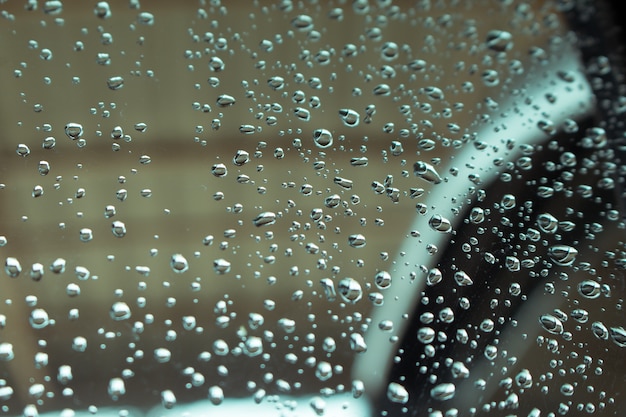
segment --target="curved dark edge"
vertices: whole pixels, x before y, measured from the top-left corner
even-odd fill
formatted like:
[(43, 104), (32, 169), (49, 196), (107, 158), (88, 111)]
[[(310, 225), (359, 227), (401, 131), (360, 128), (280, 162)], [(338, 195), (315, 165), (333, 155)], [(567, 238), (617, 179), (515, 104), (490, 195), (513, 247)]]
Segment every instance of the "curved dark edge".
[[(578, 0), (574, 6), (564, 12), (570, 26), (577, 36), (582, 60), (598, 103), (595, 117), (599, 125), (604, 128), (608, 136), (610, 149), (614, 154), (615, 161), (619, 166), (614, 178), (616, 186), (615, 190), (622, 218), (626, 218), (626, 112), (619, 112), (613, 104), (621, 96), (626, 96), (626, 34), (624, 30), (624, 17), (621, 10), (625, 4), (621, 1)], [(610, 63), (612, 70), (602, 74), (592, 70), (598, 57), (607, 57)]]

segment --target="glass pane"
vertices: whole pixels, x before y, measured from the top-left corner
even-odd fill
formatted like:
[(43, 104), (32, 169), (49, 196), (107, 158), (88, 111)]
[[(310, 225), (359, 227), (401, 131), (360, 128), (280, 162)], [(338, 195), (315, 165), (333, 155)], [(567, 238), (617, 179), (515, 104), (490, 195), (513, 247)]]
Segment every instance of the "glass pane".
[(581, 1), (299, 1), (95, 2), (30, 0), (0, 2), (0, 125), (0, 254), (5, 269), (0, 281), (0, 414), (14, 416), (95, 414), (125, 416), (222, 415), (303, 416), (619, 415), (623, 400), (625, 321), (623, 309), (626, 252), (624, 236), (624, 114), (626, 99), (620, 42), (610, 19), (611, 4)]

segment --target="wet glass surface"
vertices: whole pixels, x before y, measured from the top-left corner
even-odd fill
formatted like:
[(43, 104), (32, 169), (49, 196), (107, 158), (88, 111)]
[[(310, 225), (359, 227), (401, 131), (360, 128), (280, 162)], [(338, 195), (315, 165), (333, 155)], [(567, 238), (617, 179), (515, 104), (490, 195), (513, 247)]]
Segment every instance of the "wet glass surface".
[(314, 416), (619, 415), (624, 405), (626, 322), (623, 310), (626, 259), (624, 207), (626, 89), (620, 40), (607, 3), (581, 1), (276, 1), (102, 2), (11, 0), (0, 2), (0, 259), (5, 265), (0, 281), (0, 414), (10, 416), (64, 415), (144, 416), (205, 415)]

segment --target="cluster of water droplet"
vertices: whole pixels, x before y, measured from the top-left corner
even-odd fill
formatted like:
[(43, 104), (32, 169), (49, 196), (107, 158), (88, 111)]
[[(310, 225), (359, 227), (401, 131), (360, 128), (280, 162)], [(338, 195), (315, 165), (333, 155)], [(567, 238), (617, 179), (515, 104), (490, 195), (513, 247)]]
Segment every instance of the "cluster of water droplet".
[[(202, 2), (188, 27), (170, 27), (166, 15), (146, 11), (131, 0), (134, 19), (125, 30), (107, 26), (117, 12), (107, 1), (98, 1), (80, 34), (84, 40), (95, 27), (100, 45), (78, 40), (64, 72), (44, 79), (44, 89), (70, 74), (74, 60), (92, 59), (103, 98), (84, 114), (60, 112), (64, 120), (37, 122), (37, 139), (20, 137), (12, 149), (19, 173), (2, 179), (0, 194), (18, 190), (20, 174), (28, 181), (28, 202), (18, 208), (25, 228), (38, 219), (31, 206), (50, 213), (57, 235), (46, 225), (38, 232), (53, 237), (50, 253), (72, 252), (49, 262), (19, 247), (33, 245), (41, 237), (34, 232), (0, 236), (7, 284), (19, 288), (20, 280), (62, 287), (69, 312), (46, 300), (45, 290), (33, 289), (24, 300), (4, 295), (7, 309), (26, 303), (27, 321), (0, 310), (0, 333), (28, 323), (38, 341), (0, 338), (0, 365), (16, 363), (20, 354), (28, 357), (33, 369), (5, 372), (0, 368), (0, 401), (28, 399), (25, 417), (57, 398), (78, 398), (85, 376), (82, 359), (118, 354), (113, 369), (104, 369), (108, 399), (120, 403), (150, 381), (137, 382), (146, 369), (165, 369), (185, 383), (148, 389), (167, 410), (181, 397), (206, 399), (218, 406), (231, 393), (249, 392), (255, 403), (278, 401), (270, 396), (317, 391), (309, 405), (317, 415), (325, 415), (325, 397), (350, 392), (356, 400), (368, 391), (363, 379), (353, 378), (347, 368), (368, 352), (370, 340), (385, 338), (389, 358), (376, 358), (405, 368), (386, 387), (385, 414), (409, 413), (421, 400), (432, 417), (518, 409), (526, 394), (561, 395), (549, 413), (603, 409), (615, 400), (603, 390), (595, 394), (594, 379), (608, 370), (602, 357), (586, 354), (594, 343), (612, 353), (626, 344), (618, 270), (626, 265), (626, 248), (597, 244), (609, 228), (625, 228), (617, 204), (603, 200), (616, 188), (616, 173), (624, 171), (614, 162), (605, 126), (578, 127), (570, 118), (558, 123), (559, 113), (553, 106), (582, 88), (577, 74), (559, 67), (559, 45), (569, 42), (556, 19), (556, 5), (532, 12), (530, 5), (502, 3), (495, 15), (513, 16), (510, 28), (498, 22), (497, 29), (466, 16), (456, 5), (446, 14), (424, 2), (412, 9), (388, 0), (341, 2), (339, 7), (282, 0), (270, 6), (254, 5), (242, 26), (223, 27), (229, 13), (241, 12), (218, 1)], [(139, 114), (128, 102), (152, 90), (161, 70), (166, 81), (188, 92), (188, 109), (167, 109), (180, 120), (186, 145), (170, 144), (167, 152), (150, 124), (125, 114)], [(168, 167), (168, 150), (191, 149), (202, 157), (202, 164), (179, 162), (175, 172), (182, 178), (174, 191), (159, 183), (141, 183), (143, 176)], [(54, 64), (67, 44), (39, 48), (46, 38), (29, 41), (36, 62), (21, 62), (13, 72), (17, 83), (28, 82), (30, 66)], [(50, 356), (57, 328), (70, 333), (73, 323), (93, 318), (103, 309), (90, 303), (107, 303), (99, 325), (82, 335), (73, 333), (65, 347), (71, 359)], [(151, 31), (159, 26), (185, 33), (184, 51), (149, 50)], [(165, 54), (170, 65), (183, 67), (189, 77), (167, 80), (166, 70), (141, 67), (146, 55)], [(64, 4), (60, 1), (44, 1), (46, 31), (64, 26)], [(138, 59), (130, 69), (118, 63), (132, 51), (115, 50), (117, 38), (137, 37)], [(421, 309), (417, 318), (413, 306), (378, 321), (376, 310), (412, 296)], [(80, 252), (100, 244), (111, 267), (81, 265)], [(205, 212), (199, 225), (167, 207), (175, 198), (186, 199), (189, 210)], [(548, 356), (534, 361), (508, 351), (530, 339)], [(554, 91), (537, 98), (523, 80), (528, 72), (544, 78)], [(399, 348), (400, 332), (412, 320), (419, 325), (411, 336), (415, 358)], [(506, 117), (523, 119), (537, 143), (517, 139)], [(177, 215), (190, 242), (162, 242)], [(107, 180), (82, 180), (100, 163), (110, 164)], [(145, 258), (118, 262), (128, 248), (139, 246)], [(143, 214), (159, 209), (158, 225), (141, 221)], [(477, 398), (452, 406), (464, 389)], [(22, 16), (5, 15), (15, 34)], [(84, 80), (72, 75), (69, 87), (79, 91)], [(572, 398), (583, 389), (591, 399), (583, 404)], [(190, 186), (212, 193), (186, 196)], [(78, 175), (55, 152), (64, 151)], [(98, 286), (119, 273), (115, 286)], [(37, 1), (28, 1), (26, 11), (36, 13)], [(423, 375), (427, 384), (417, 387), (413, 377)], [(350, 21), (357, 33), (347, 34), (343, 25)], [(47, 115), (42, 104), (33, 107), (37, 115)], [(406, 39), (405, 33), (420, 33), (418, 40)], [(19, 100), (39, 101), (35, 93)]]

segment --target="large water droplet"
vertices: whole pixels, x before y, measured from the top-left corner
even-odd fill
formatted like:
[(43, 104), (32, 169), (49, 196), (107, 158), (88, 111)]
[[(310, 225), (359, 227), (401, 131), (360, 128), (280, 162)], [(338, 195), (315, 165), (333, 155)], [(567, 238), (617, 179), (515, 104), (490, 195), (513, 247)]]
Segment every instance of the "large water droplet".
[(414, 162), (414, 174), (419, 177), (431, 183), (438, 184), (442, 182), (442, 180), (438, 173), (433, 166), (425, 162), (421, 161)]
[(563, 325), (560, 319), (559, 319), (553, 315), (549, 314), (545, 314), (540, 316), (539, 321), (541, 325), (544, 329), (550, 333), (559, 335), (563, 333), (564, 329)]
[(189, 265), (187, 259), (181, 254), (173, 254), (171, 257), (170, 262), (170, 266), (175, 273), (183, 273), (187, 271), (189, 267)]
[(432, 398), (436, 400), (443, 401), (448, 400), (453, 398), (455, 394), (456, 386), (451, 383), (443, 383), (438, 385), (431, 389), (430, 394)]
[(409, 394), (405, 387), (395, 382), (390, 382), (387, 388), (387, 397), (390, 401), (395, 403), (406, 404), (409, 399)]
[(112, 305), (110, 312), (110, 316), (113, 320), (117, 321), (128, 320), (131, 316), (131, 311), (129, 305), (124, 302), (117, 302)]
[(362, 290), (361, 286), (358, 281), (349, 277), (341, 279), (338, 285), (338, 289), (340, 294), (345, 301), (351, 303), (355, 303), (359, 301), (362, 297)]
[(333, 142), (333, 137), (331, 132), (326, 129), (318, 129), (313, 132), (313, 139), (316, 146), (323, 149), (332, 146)]
[(548, 248), (548, 254), (550, 258), (556, 265), (563, 266), (569, 266), (573, 264), (578, 253), (576, 249), (570, 246), (564, 245), (556, 245)]

